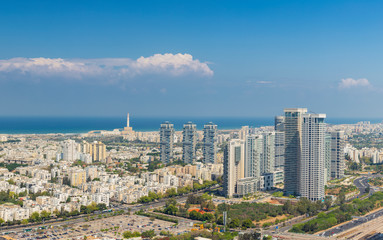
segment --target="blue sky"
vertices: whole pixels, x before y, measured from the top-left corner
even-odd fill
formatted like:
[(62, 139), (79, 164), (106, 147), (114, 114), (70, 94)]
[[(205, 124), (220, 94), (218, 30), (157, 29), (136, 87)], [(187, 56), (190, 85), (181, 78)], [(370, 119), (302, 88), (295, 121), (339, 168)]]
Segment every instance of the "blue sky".
[(1, 116), (122, 116), (129, 112), (141, 116), (271, 116), (281, 114), (284, 107), (306, 107), (315, 112), (327, 113), (329, 117), (383, 117), (382, 99), (383, 53), (383, 1), (377, 1), (221, 1), (92, 1), (3, 1), (0, 10), (0, 87)]

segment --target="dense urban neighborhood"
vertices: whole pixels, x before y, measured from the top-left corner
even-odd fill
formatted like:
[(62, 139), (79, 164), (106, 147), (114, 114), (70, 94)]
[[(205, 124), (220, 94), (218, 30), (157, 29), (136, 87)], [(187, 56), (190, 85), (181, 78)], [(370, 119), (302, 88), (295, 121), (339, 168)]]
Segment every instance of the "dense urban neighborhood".
[[(306, 109), (285, 109), (285, 116), (275, 117), (275, 126), (254, 128), (246, 126), (236, 130), (221, 130), (213, 123), (207, 123), (202, 130), (197, 130), (197, 125), (190, 122), (185, 124), (182, 131), (176, 131), (170, 122), (162, 123), (158, 132), (137, 132), (130, 126), (128, 114), (126, 127), (109, 131), (93, 131), (82, 134), (37, 134), (1, 135), (0, 152), (0, 230), (4, 235), (17, 239), (93, 239), (153, 238), (190, 239), (195, 237), (217, 239), (315, 239), (340, 236), (352, 239), (362, 224), (383, 217), (383, 193), (379, 192), (383, 184), (383, 150), (368, 142), (378, 142), (383, 130), (383, 124), (372, 124), (364, 121), (356, 124), (330, 125), (324, 122), (325, 115), (305, 114)], [(304, 152), (306, 141), (313, 141), (315, 154), (302, 158), (298, 168), (292, 159), (297, 159), (298, 147), (287, 143), (295, 141)], [(302, 131), (301, 144), (290, 133)], [(305, 160), (309, 164), (315, 164), (314, 171), (304, 167)]]

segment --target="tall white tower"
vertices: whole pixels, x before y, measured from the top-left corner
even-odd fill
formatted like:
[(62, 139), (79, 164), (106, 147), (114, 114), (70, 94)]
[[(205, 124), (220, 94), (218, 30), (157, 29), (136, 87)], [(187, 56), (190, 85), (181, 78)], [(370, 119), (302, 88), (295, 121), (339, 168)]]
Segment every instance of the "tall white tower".
[(236, 185), (238, 180), (244, 178), (245, 174), (244, 173), (245, 147), (245, 141), (238, 139), (233, 139), (225, 146), (224, 155), (224, 159), (223, 190), (226, 197), (232, 197), (236, 192)]
[(325, 196), (324, 182), (325, 178), (325, 122), (326, 114), (303, 114), (302, 133), (302, 148), (300, 166), (300, 195), (307, 198), (312, 201), (322, 200)]

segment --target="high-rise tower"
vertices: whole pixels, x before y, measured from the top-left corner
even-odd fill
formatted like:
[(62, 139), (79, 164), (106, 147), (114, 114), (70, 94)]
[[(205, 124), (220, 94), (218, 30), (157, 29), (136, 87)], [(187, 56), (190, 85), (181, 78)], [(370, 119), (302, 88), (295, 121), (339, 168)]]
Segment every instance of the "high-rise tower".
[(260, 177), (261, 173), (261, 163), (263, 159), (263, 155), (264, 145), (263, 136), (261, 135), (255, 135), (251, 134), (253, 135), (249, 135), (246, 137), (245, 146), (245, 165), (244, 163), (245, 171), (245, 176), (246, 178), (253, 177), (258, 179)]
[(197, 141), (196, 130), (196, 124), (191, 123), (193, 122), (189, 122), (185, 124), (184, 123), (183, 132), (183, 161), (184, 163), (193, 164), (196, 160), (196, 145)]
[(245, 168), (244, 170), (245, 152), (244, 141), (239, 139), (232, 139), (226, 146), (224, 152), (224, 173), (223, 177), (224, 183), (223, 187), (224, 193), (226, 197), (232, 197), (236, 192), (236, 185), (238, 180), (244, 178)]
[(323, 200), (325, 196), (324, 188), (325, 170), (325, 122), (326, 114), (303, 114), (302, 133), (302, 149), (300, 165), (300, 196), (305, 197), (312, 201)]
[(331, 181), (331, 134), (327, 132), (325, 134), (325, 154), (325, 166), (324, 164), (325, 172), (325, 185), (330, 179)]
[(283, 116), (276, 116), (275, 119), (275, 165), (275, 169), (282, 170), (284, 169), (285, 156), (284, 155), (285, 151), (284, 138), (285, 135), (284, 130), (284, 125), (285, 117)]
[(160, 131), (160, 158), (162, 162), (162, 163), (167, 164), (171, 162), (173, 155), (174, 132), (174, 125), (169, 122), (163, 122), (165, 123), (161, 124)]
[(344, 132), (342, 131), (333, 131), (335, 132), (331, 132), (331, 178), (343, 178), (344, 176), (345, 161), (344, 148)]
[(262, 132), (263, 140), (263, 155), (260, 167), (261, 174), (272, 173), (274, 172), (275, 168), (275, 132), (264, 132), (263, 134)]
[(203, 153), (204, 163), (216, 163), (217, 147), (217, 127), (218, 126), (211, 122), (209, 123), (204, 125), (203, 134), (204, 132), (203, 141)]
[(299, 176), (300, 170), (300, 163), (302, 143), (302, 115), (307, 112), (307, 108), (289, 108), (284, 110), (285, 114), (284, 128), (285, 138), (285, 153), (284, 176), (284, 190), (286, 194), (291, 194), (298, 195), (300, 191), (299, 184), (300, 180)]

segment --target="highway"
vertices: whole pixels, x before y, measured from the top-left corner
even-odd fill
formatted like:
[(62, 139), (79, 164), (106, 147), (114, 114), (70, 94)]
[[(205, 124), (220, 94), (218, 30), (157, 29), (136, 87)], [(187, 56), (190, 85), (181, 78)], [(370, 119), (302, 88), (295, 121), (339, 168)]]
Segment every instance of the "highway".
[(336, 235), (345, 231), (349, 230), (362, 224), (375, 219), (379, 217), (383, 216), (383, 209), (380, 210), (369, 214), (368, 214), (362, 217), (357, 217), (353, 220), (342, 225), (328, 230), (318, 235), (320, 236), (324, 236), (328, 237), (331, 236)]
[[(327, 230), (327, 231), (320, 233), (319, 236), (325, 236), (327, 237), (335, 235), (351, 229), (369, 221), (373, 220), (381, 216), (383, 216), (383, 209), (374, 212), (366, 215), (362, 217), (355, 217), (355, 219), (351, 221), (345, 223), (337, 227), (332, 228)], [(370, 196), (375, 192), (375, 188), (369, 185), (368, 180), (369, 179), (373, 177), (377, 177), (379, 175), (374, 175), (368, 174), (354, 180), (354, 182), (355, 186), (359, 188), (360, 192), (358, 196), (358, 198), (364, 199)], [(365, 191), (369, 188), (370, 189), (369, 193), (364, 197), (361, 197), (367, 192)]]
[[(353, 182), (360, 192), (357, 196), (349, 200), (350, 201), (356, 198), (364, 199), (372, 195), (375, 191), (375, 189), (369, 185), (368, 180), (368, 179), (372, 177), (376, 177), (378, 175), (373, 175), (369, 174), (356, 179)], [(291, 227), (295, 224), (300, 223), (304, 223), (316, 218), (318, 216), (314, 216), (312, 217), (300, 219), (296, 221), (288, 221), (285, 225), (284, 227), (280, 224), (277, 232), (286, 232), (291, 229)], [(337, 228), (330, 229), (325, 232), (320, 234), (320, 236), (332, 236), (332, 234), (335, 234), (344, 231), (348, 230), (349, 228), (341, 228), (335, 227)], [(366, 193), (366, 189), (370, 186), (370, 191), (368, 195), (361, 197)], [(277, 230), (274, 229), (273, 230), (269, 230), (268, 233), (273, 233)], [(336, 209), (331, 209), (333, 210), (326, 211), (323, 213), (328, 213)], [(356, 223), (361, 224), (363, 224), (362, 220), (361, 220)], [(350, 228), (354, 227), (351, 223)], [(375, 218), (379, 216), (377, 215), (376, 214)]]

